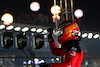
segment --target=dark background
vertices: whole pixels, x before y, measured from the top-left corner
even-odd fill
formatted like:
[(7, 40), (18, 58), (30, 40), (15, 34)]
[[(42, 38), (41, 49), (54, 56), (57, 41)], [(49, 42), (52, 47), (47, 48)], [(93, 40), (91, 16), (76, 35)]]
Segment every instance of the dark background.
[[(37, 13), (41, 13), (45, 15), (49, 15), (51, 17), (52, 14), (50, 13), (50, 9), (53, 4), (53, 1), (51, 0), (1, 0), (0, 3), (0, 16), (3, 14), (5, 9), (13, 15), (14, 15), (14, 18), (16, 18), (16, 15), (23, 13), (23, 14), (28, 13), (35, 13), (33, 14)], [(84, 16), (80, 19), (78, 20), (81, 28), (83, 29), (81, 30), (88, 31), (92, 31), (99, 32), (100, 26), (99, 27), (100, 23), (99, 21), (100, 15), (100, 8), (99, 10), (100, 6), (99, 8), (100, 5), (99, 0), (74, 0), (74, 10), (79, 8), (83, 10), (84, 14)], [(30, 9), (30, 3), (34, 1), (38, 1), (40, 3), (40, 7), (41, 6), (39, 11), (37, 12), (32, 12)]]

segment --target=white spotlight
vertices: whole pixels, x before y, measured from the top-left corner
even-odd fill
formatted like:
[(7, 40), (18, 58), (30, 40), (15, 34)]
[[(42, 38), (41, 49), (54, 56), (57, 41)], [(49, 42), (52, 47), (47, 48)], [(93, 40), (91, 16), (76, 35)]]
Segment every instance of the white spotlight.
[(74, 13), (75, 17), (78, 17), (79, 18), (83, 16), (83, 11), (81, 9), (77, 9), (77, 11), (76, 9)]
[(21, 29), (21, 27), (17, 27), (13, 29), (16, 31), (20, 31)]
[(88, 36), (89, 39), (91, 39), (93, 35), (93, 33), (89, 33)]
[(95, 37), (95, 39), (99, 37), (99, 34), (95, 34), (93, 37), (94, 39)]
[(37, 2), (32, 2), (30, 5), (30, 9), (33, 11), (38, 11), (40, 8), (40, 4)]
[(24, 27), (22, 30), (22, 32), (25, 32), (29, 30), (29, 28), (28, 27)]
[(15, 27), (11, 25), (7, 27), (6, 30), (10, 30), (14, 28)]
[(28, 64), (31, 64), (32, 60), (30, 60), (29, 59)]
[(35, 62), (39, 61), (39, 59), (35, 58), (34, 60)]
[(53, 57), (51, 60), (52, 61), (54, 61)]
[(57, 58), (55, 59), (58, 61), (61, 59)]
[(4, 29), (5, 27), (5, 25), (0, 25), (0, 29)]
[(47, 38), (47, 35), (44, 35), (44, 38)]
[(12, 21), (14, 20), (12, 15), (8, 13), (4, 13), (6, 14), (3, 14), (2, 18), (1, 16), (1, 21), (3, 21), (3, 24), (5, 25), (9, 25), (14, 22)]
[(44, 33), (47, 33), (47, 30), (44, 30)]
[(40, 28), (38, 29), (37, 30), (38, 33), (42, 32), (42, 29)]
[(87, 37), (87, 33), (83, 33), (85, 34), (82, 34), (82, 38), (83, 38)]
[(45, 30), (41, 33), (44, 34), (48, 33), (47, 32), (47, 30)]
[(88, 61), (85, 61), (85, 65), (88, 65)]
[(45, 61), (43, 60), (41, 60), (41, 63), (45, 63)]
[(36, 28), (32, 28), (31, 31), (34, 32), (36, 31)]

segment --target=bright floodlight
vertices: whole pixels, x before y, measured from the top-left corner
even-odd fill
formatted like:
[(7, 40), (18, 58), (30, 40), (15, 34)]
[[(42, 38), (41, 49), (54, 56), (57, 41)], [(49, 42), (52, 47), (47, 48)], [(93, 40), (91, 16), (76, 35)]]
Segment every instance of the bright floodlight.
[(44, 38), (47, 38), (47, 35), (44, 35)]
[(52, 18), (56, 18), (57, 16), (57, 20), (60, 20), (60, 18), (59, 14), (55, 14), (57, 15), (53, 15)]
[(40, 8), (40, 4), (37, 2), (32, 2), (30, 5), (30, 9), (33, 11), (38, 11)]
[(7, 13), (6, 13), (1, 17), (1, 21), (3, 21), (3, 24), (6, 25), (10, 25), (13, 21), (13, 16), (11, 14)]
[(28, 64), (31, 64), (32, 60), (30, 60), (29, 59)]
[(45, 61), (43, 60), (41, 60), (41, 63), (45, 63)]
[(58, 61), (61, 59), (57, 58), (55, 59)]
[(93, 35), (93, 33), (89, 33), (88, 36), (89, 39), (91, 39)]
[(20, 31), (21, 29), (21, 27), (17, 27), (13, 29), (16, 31)]
[(85, 61), (85, 65), (88, 65), (88, 61)]
[(22, 30), (22, 32), (25, 32), (29, 30), (29, 28), (28, 27), (24, 27)]
[(34, 32), (36, 31), (36, 28), (32, 28), (31, 31)]
[(11, 25), (9, 26), (5, 29), (10, 30), (14, 28), (15, 27)]
[(47, 30), (45, 30), (41, 33), (44, 34), (48, 33), (47, 32)]
[(88, 37), (86, 36), (89, 34), (85, 33), (83, 35), (82, 33), (82, 38)]
[(44, 30), (44, 33), (47, 33), (47, 30)]
[(61, 12), (61, 10), (60, 6), (56, 5), (54, 6), (52, 6), (51, 9), (51, 13), (53, 14), (57, 14)]
[(42, 32), (42, 29), (40, 28), (38, 29), (37, 30), (38, 33)]
[(95, 34), (93, 37), (94, 39), (95, 37), (95, 39), (99, 37), (99, 34)]
[(39, 59), (35, 58), (34, 60), (35, 62), (39, 61)]
[(53, 57), (51, 60), (52, 61), (54, 61)]
[(4, 29), (5, 27), (5, 25), (0, 25), (0, 29)]
[(83, 16), (83, 11), (81, 9), (77, 9), (77, 11), (76, 9), (74, 13), (75, 17), (80, 18)]

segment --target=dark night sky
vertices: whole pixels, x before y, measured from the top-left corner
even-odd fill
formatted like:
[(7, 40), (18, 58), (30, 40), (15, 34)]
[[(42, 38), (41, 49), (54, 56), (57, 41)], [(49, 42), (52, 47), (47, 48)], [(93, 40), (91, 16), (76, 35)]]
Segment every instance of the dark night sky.
[(100, 6), (99, 8), (100, 4), (99, 0), (74, 0), (76, 1), (75, 4), (76, 9), (77, 8), (81, 8), (83, 10), (84, 14), (84, 15), (81, 20), (82, 20), (86, 28), (86, 30), (91, 31), (93, 31), (100, 32)]
[[(8, 1), (4, 0), (2, 1), (0, 1), (0, 9), (1, 11), (0, 12), (3, 12), (4, 10), (5, 9), (10, 12), (17, 13), (21, 13), (22, 12), (26, 13), (27, 12), (32, 12), (30, 9), (30, 3), (36, 0), (31, 1), (33, 0), (6, 0)], [(39, 11), (38, 12), (44, 13), (48, 13), (46, 14), (51, 13), (49, 11), (51, 4), (51, 2), (46, 0), (38, 0), (38, 2), (39, 2), (41, 7)], [(44, 11), (45, 11), (46, 12), (44, 12)]]
[[(100, 6), (99, 8), (100, 5), (99, 0), (74, 0), (74, 10), (78, 8), (82, 9), (84, 13), (84, 15), (79, 21), (81, 22), (81, 26), (85, 27), (83, 29), (83, 30), (92, 31), (94, 31), (99, 32), (100, 26), (99, 27), (100, 23), (99, 19), (100, 17), (100, 8), (99, 10)], [(33, 0), (4, 0), (0, 1), (0, 15), (2, 15), (2, 13), (3, 13), (5, 9), (11, 13), (14, 14), (16, 14), (14, 13), (18, 14), (22, 12), (26, 13), (27, 12), (32, 12), (29, 7), (29, 6), (32, 1)], [(45, 14), (49, 14), (48, 15), (50, 14), (50, 10), (52, 3), (50, 0), (36, 0), (40, 3), (41, 7), (41, 8), (38, 12)]]

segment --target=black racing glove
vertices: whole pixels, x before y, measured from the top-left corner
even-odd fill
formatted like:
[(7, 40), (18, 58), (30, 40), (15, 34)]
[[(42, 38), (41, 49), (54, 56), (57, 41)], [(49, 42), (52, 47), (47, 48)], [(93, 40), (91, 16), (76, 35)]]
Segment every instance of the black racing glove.
[(53, 26), (52, 28), (48, 28), (47, 30), (47, 34), (50, 35), (52, 35), (53, 31)]
[(49, 43), (54, 42), (54, 40), (52, 36), (53, 30), (53, 28), (48, 28), (47, 30), (48, 38), (48, 42), (51, 42)]

